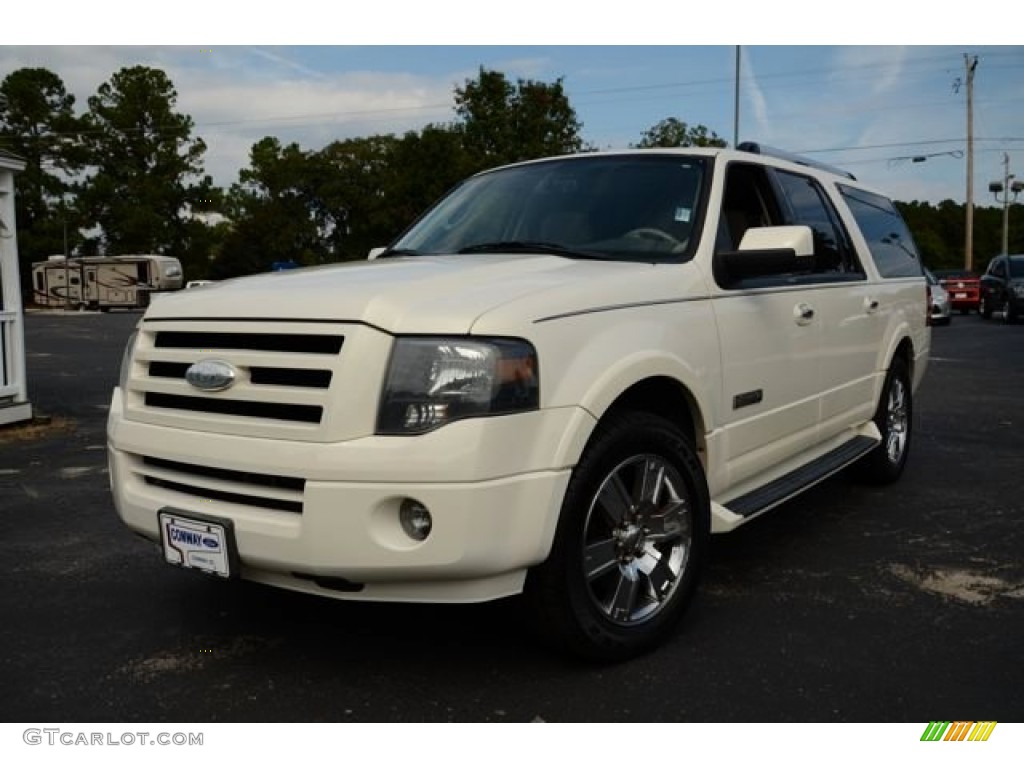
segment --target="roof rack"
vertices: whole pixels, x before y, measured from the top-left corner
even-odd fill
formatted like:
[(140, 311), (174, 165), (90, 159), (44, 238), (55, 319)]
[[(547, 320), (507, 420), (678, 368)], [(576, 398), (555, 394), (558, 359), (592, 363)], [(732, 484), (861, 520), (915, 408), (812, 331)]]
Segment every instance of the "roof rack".
[(852, 180), (857, 180), (853, 174), (844, 170), (797, 154), (784, 151), (755, 142), (742, 142), (736, 148), (741, 151), (773, 157), (843, 176)]

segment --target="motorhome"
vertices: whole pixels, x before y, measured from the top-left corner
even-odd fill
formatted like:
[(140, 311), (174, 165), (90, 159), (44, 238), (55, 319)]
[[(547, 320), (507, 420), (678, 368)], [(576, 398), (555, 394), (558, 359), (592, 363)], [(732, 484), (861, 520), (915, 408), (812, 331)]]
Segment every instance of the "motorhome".
[(46, 261), (33, 263), (33, 299), (38, 306), (69, 307), (106, 310), (113, 308), (140, 308), (148, 306), (154, 293), (181, 289), (183, 282), (183, 273), (179, 260), (168, 256), (147, 254), (115, 256), (68, 258), (53, 255)]

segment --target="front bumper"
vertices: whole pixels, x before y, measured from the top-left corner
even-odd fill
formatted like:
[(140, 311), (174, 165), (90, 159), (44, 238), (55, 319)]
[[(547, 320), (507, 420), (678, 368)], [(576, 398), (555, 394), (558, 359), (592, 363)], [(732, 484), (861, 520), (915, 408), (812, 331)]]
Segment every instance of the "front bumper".
[[(158, 540), (157, 512), (167, 507), (233, 520), (242, 577), (296, 590), (353, 599), (446, 602), (467, 602), (498, 598), (521, 591), (527, 569), (547, 558), (572, 466), (566, 466), (567, 436), (592, 427), (592, 417), (581, 409), (569, 408), (459, 422), (420, 437), (365, 437), (340, 443), (325, 444), (203, 433), (125, 420), (119, 389), (115, 391), (108, 423), (108, 448), (111, 487), (117, 512), (128, 527), (147, 538)], [(415, 542), (402, 531), (397, 512), (403, 498), (415, 498), (431, 511), (434, 529), (425, 541)]]

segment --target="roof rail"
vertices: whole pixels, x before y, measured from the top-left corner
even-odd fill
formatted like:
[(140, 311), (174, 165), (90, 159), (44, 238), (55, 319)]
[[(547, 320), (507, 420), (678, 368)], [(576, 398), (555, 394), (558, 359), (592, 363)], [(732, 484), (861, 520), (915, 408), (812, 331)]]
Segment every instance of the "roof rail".
[(842, 169), (793, 153), (771, 147), (755, 142), (742, 142), (736, 148), (741, 151), (773, 157), (847, 177), (852, 180), (856, 180), (855, 176), (851, 173)]

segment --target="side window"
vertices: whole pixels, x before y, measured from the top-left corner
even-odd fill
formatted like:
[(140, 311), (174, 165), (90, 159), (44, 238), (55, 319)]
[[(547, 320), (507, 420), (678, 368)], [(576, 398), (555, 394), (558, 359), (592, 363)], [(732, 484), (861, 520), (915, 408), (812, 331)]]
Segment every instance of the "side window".
[(810, 177), (784, 171), (776, 171), (776, 175), (787, 209), (785, 216), (787, 224), (810, 226), (813, 232), (815, 255), (814, 272), (819, 275), (831, 273), (862, 273), (834, 209), (818, 183)]
[(839, 185), (839, 189), (865, 239), (879, 273), (885, 278), (915, 277), (923, 275), (923, 267), (913, 238), (902, 217), (891, 201), (884, 197), (845, 185)]
[(783, 224), (776, 198), (764, 167), (745, 163), (731, 163), (728, 167), (716, 243), (716, 252), (734, 251), (738, 249), (744, 233), (750, 228)]

